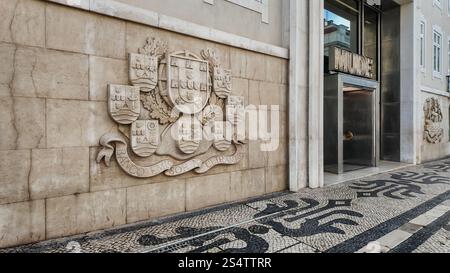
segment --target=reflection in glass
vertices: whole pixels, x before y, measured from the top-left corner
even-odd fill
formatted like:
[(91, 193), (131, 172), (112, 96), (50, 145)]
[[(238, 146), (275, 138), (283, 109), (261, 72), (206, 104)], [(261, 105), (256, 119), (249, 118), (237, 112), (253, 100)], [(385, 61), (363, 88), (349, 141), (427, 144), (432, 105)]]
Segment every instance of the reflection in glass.
[(373, 59), (374, 61), (373, 69), (374, 73), (374, 79), (377, 79), (377, 75), (378, 45), (378, 13), (371, 9), (372, 8), (365, 7), (364, 18), (364, 54), (365, 56)]
[(350, 38), (351, 30), (351, 26), (350, 21), (333, 13), (332, 11), (325, 10), (325, 38), (324, 36), (325, 44), (325, 55), (329, 56), (328, 55), (328, 49), (333, 46), (335, 46), (351, 50), (351, 36)]
[(368, 5), (378, 9), (381, 9), (382, 1), (380, 0), (365, 0), (365, 3)]
[(324, 21), (324, 45), (325, 67), (328, 66), (329, 49), (335, 46), (345, 49), (358, 54), (358, 34), (359, 2), (355, 0), (325, 0)]

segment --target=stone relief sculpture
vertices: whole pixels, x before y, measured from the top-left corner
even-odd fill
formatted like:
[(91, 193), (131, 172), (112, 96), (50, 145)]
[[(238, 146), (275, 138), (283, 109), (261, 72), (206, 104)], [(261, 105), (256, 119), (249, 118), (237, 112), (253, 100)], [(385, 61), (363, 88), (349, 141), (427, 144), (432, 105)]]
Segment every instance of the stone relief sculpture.
[[(187, 50), (168, 53), (168, 44), (155, 38), (148, 38), (145, 44), (138, 52), (129, 54), (129, 78), (131, 86), (109, 84), (108, 89), (108, 97), (109, 113), (113, 120), (129, 129), (121, 130), (122, 133), (107, 133), (100, 140), (101, 149), (97, 157), (98, 164), (104, 159), (106, 166), (110, 165), (111, 157), (115, 154), (118, 165), (129, 175), (139, 178), (149, 178), (163, 173), (168, 176), (177, 176), (192, 171), (202, 174), (219, 165), (231, 165), (240, 163), (245, 142), (245, 107), (243, 97), (232, 96), (232, 75), (231, 70), (223, 68), (215, 52), (210, 49), (203, 50), (199, 56)], [(155, 157), (165, 159), (150, 166), (142, 166), (137, 163)], [(244, 133), (239, 133), (239, 127), (244, 128)]]
[(427, 142), (432, 144), (436, 144), (441, 142), (444, 134), (444, 129), (440, 126), (443, 120), (443, 116), (439, 100), (436, 98), (428, 98), (425, 103), (424, 108), (425, 119), (424, 138)]

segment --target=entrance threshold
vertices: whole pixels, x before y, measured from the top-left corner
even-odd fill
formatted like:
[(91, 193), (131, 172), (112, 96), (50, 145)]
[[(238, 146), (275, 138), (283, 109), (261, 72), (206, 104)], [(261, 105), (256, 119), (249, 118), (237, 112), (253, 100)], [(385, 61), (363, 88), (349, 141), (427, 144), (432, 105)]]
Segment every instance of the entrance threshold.
[(394, 171), (405, 168), (411, 166), (415, 166), (412, 164), (395, 162), (385, 161), (379, 161), (378, 167), (374, 167), (357, 170), (340, 174), (336, 174), (325, 172), (324, 175), (324, 182), (325, 186), (328, 186), (342, 183), (354, 180), (356, 180), (375, 175), (389, 172)]

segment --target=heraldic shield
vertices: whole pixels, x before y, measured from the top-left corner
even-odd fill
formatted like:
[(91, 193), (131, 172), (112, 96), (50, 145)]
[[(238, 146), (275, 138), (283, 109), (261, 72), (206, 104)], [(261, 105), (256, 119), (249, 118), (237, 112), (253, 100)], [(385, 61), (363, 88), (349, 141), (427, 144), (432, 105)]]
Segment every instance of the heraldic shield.
[(202, 128), (200, 122), (195, 118), (191, 116), (183, 117), (177, 122), (179, 135), (178, 138), (178, 147), (183, 153), (188, 154), (192, 154), (196, 152), (199, 147), (200, 143), (202, 139)]
[(137, 155), (141, 157), (148, 157), (154, 154), (158, 147), (160, 141), (158, 120), (139, 120), (134, 122), (133, 123), (131, 129), (131, 145), (133, 152)]
[(129, 74), (130, 82), (133, 84), (131, 85), (140, 87), (141, 92), (149, 92), (153, 90), (156, 86), (158, 81), (158, 57), (141, 54), (137, 54), (131, 53), (129, 56), (129, 66), (130, 64)]
[(169, 55), (167, 69), (168, 81), (167, 88), (168, 86), (169, 103), (175, 107), (182, 113), (187, 114), (196, 114), (202, 111), (207, 104), (210, 97), (211, 89), (209, 77), (209, 66), (208, 62), (199, 58), (194, 54), (173, 54)]
[(226, 98), (231, 94), (232, 83), (232, 79), (231, 70), (224, 69), (220, 67), (214, 67), (213, 72), (213, 79), (214, 91), (219, 98), (227, 99)]
[(228, 99), (228, 103), (226, 109), (227, 120), (232, 124), (235, 125), (240, 123), (244, 121), (245, 119), (245, 114), (244, 107), (245, 109), (244, 102), (244, 98), (240, 96), (229, 96)]
[(108, 102), (108, 109), (111, 116), (116, 122), (120, 124), (127, 125), (132, 123), (137, 120), (140, 114), (141, 107), (140, 98), (140, 88), (138, 87), (119, 85), (109, 85), (108, 88), (109, 97)]

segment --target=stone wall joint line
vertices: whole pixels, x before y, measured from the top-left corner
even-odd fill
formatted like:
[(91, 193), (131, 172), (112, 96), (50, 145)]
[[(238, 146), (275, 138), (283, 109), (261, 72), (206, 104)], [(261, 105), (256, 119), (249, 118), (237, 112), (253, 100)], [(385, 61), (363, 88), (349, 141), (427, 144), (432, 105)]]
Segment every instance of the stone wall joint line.
[(280, 58), (289, 59), (289, 49), (254, 40), (241, 36), (197, 24), (151, 11), (112, 0), (43, 0), (51, 3), (55, 3), (116, 18), (159, 28), (182, 34), (223, 44)]

